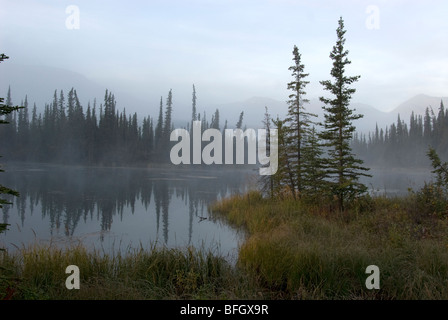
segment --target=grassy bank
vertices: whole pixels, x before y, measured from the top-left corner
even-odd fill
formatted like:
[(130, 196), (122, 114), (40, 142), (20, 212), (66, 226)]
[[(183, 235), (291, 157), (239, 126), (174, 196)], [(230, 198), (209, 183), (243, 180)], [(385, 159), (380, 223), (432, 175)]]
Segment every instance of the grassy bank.
[[(213, 216), (246, 230), (248, 235), (240, 250), (236, 266), (231, 265), (223, 258), (207, 251), (192, 249), (140, 249), (113, 256), (87, 251), (82, 245), (65, 250), (52, 246), (32, 246), (11, 254), (0, 252), (0, 299), (448, 299), (448, 226), (443, 205), (430, 197), (416, 194), (394, 199), (380, 198), (365, 198), (355, 203), (342, 214), (329, 205), (300, 202), (289, 199), (269, 200), (263, 198), (256, 191), (244, 195), (230, 197), (210, 206)], [(64, 270), (69, 265), (79, 266), (81, 289), (69, 291), (64, 284), (68, 276)], [(380, 271), (380, 289), (367, 289), (365, 283), (368, 276), (365, 272), (368, 265), (377, 265)]]
[[(222, 299), (253, 298), (257, 291), (247, 279), (236, 272), (234, 268), (225, 259), (208, 252), (188, 248), (184, 250), (154, 248), (143, 250), (130, 251), (122, 255), (111, 256), (87, 251), (83, 246), (77, 246), (67, 249), (41, 245), (24, 248), (14, 254), (0, 253), (0, 299), (148, 299)], [(80, 290), (67, 290), (65, 283), (69, 274), (65, 274), (65, 268), (70, 265), (77, 265), (80, 271)]]
[[(378, 198), (366, 198), (354, 204), (342, 214), (325, 205), (314, 205), (287, 199), (273, 201), (264, 199), (258, 193), (254, 192), (243, 196), (238, 196), (216, 203), (212, 209), (216, 215), (223, 216), (237, 226), (245, 228), (250, 235), (240, 250), (238, 266), (251, 275), (261, 287), (272, 292), (277, 292), (279, 298), (306, 299), (448, 299), (448, 227), (446, 217), (434, 213), (430, 204), (424, 202), (420, 196), (411, 194), (407, 197), (394, 199)], [(377, 265), (380, 271), (380, 289), (367, 289), (365, 284), (368, 276), (365, 272), (368, 265)]]

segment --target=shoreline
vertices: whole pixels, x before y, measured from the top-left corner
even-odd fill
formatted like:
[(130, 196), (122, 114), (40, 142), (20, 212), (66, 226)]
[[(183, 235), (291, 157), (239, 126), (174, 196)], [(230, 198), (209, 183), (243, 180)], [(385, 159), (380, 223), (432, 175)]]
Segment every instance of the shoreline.
[[(406, 300), (423, 299), (437, 300), (448, 298), (447, 279), (437, 270), (448, 270), (448, 254), (446, 250), (446, 235), (448, 231), (448, 221), (416, 210), (416, 205), (421, 206), (419, 200), (410, 196), (391, 199), (380, 197), (369, 200), (343, 213), (332, 213), (326, 204), (312, 205), (287, 199), (274, 201), (263, 199), (256, 191), (246, 194), (223, 199), (213, 204), (211, 209), (217, 218), (226, 220), (236, 228), (247, 231), (248, 235), (239, 248), (237, 265), (233, 266), (220, 257), (209, 251), (201, 251), (193, 248), (138, 251), (127, 257), (105, 257), (91, 256), (81, 247), (70, 253), (83, 257), (80, 261), (69, 260), (72, 264), (80, 263), (80, 270), (98, 270), (81, 280), (88, 283), (89, 297), (86, 290), (72, 291), (61, 289), (61, 282), (65, 275), (59, 274), (56, 279), (47, 282), (48, 272), (55, 273), (53, 261), (71, 254), (58, 251), (52, 253), (40, 248), (35, 248), (28, 252), (24, 251), (22, 258), (6, 257), (6, 264), (20, 260), (30, 264), (10, 276), (21, 278), (22, 287), (32, 286), (26, 290), (37, 290), (42, 285), (52, 293), (45, 299), (112, 299), (106, 292), (124, 298), (124, 293), (130, 290), (134, 293), (126, 298), (161, 299), (263, 299), (270, 300), (297, 299), (316, 300), (339, 299), (368, 299)], [(151, 270), (160, 275), (155, 278), (147, 274), (134, 278), (133, 272), (124, 276), (125, 270), (110, 272), (121, 268), (114, 263), (126, 261), (126, 268), (144, 270), (155, 263), (151, 259), (164, 256), (163, 265), (171, 271), (165, 272), (159, 267)], [(370, 290), (365, 287), (366, 276), (365, 269), (370, 265), (377, 265), (381, 271), (381, 290)], [(163, 273), (164, 278), (150, 290), (141, 284), (151, 279), (155, 281)], [(131, 282), (140, 283), (130, 288), (122, 285)], [(40, 257), (29, 262), (26, 257)], [(204, 279), (203, 275), (211, 273), (212, 277)], [(32, 278), (27, 278), (27, 272), (32, 272)], [(37, 287), (33, 286), (34, 281), (41, 284)], [(422, 272), (429, 276), (421, 278)]]

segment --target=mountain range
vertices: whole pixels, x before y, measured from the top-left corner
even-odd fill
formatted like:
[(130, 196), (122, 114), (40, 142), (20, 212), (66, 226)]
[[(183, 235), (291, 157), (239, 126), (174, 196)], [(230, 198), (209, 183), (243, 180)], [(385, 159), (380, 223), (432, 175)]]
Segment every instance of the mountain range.
[[(26, 94), (31, 107), (35, 102), (38, 110), (42, 111), (45, 104), (51, 102), (55, 90), (63, 90), (66, 95), (72, 87), (77, 90), (78, 96), (82, 105), (86, 107), (88, 102), (93, 103), (93, 99), (96, 98), (98, 106), (103, 100), (106, 88), (99, 84), (78, 73), (67, 70), (44, 66), (29, 66), (14, 64), (2, 64), (0, 72), (0, 96), (5, 98), (9, 86), (11, 88), (13, 104), (21, 104)], [(379, 128), (384, 128), (397, 121), (398, 114), (402, 120), (408, 123), (412, 111), (418, 115), (424, 115), (426, 107), (430, 107), (437, 116), (441, 100), (448, 107), (448, 97), (436, 97), (423, 94), (417, 94), (397, 106), (388, 112), (382, 111), (366, 103), (353, 102), (350, 106), (355, 109), (355, 113), (364, 114), (363, 118), (354, 122), (357, 131), (367, 133), (375, 130), (375, 125), (378, 124)], [(244, 111), (244, 124), (249, 128), (261, 128), (266, 106), (272, 118), (284, 118), (288, 108), (286, 101), (281, 101), (265, 97), (252, 97), (242, 101), (210, 105), (204, 111), (199, 105), (198, 110), (201, 114), (205, 111), (209, 121), (215, 110), (219, 109), (221, 127), (227, 119), (229, 127), (233, 127), (236, 123), (241, 112)], [(127, 113), (136, 112), (145, 116), (150, 115), (156, 119), (158, 115), (158, 101), (149, 103), (145, 99), (139, 98), (114, 88), (108, 88), (115, 95), (118, 110), (126, 108)], [(173, 106), (173, 118), (175, 126), (185, 126), (191, 114), (191, 102), (187, 102), (176, 111), (176, 105)], [(323, 121), (323, 114), (322, 103), (316, 98), (312, 98), (306, 106), (306, 111), (318, 115), (317, 121)]]
[[(442, 100), (445, 106), (448, 106), (448, 97), (435, 97), (423, 94), (418, 94), (400, 104), (392, 110), (387, 112), (379, 110), (372, 106), (364, 103), (352, 103), (351, 108), (355, 110), (355, 113), (364, 115), (361, 119), (356, 120), (354, 124), (359, 132), (367, 133), (374, 131), (377, 123), (379, 128), (384, 128), (396, 122), (400, 114), (400, 119), (408, 123), (412, 112), (416, 115), (424, 115), (427, 106), (437, 115)], [(288, 107), (286, 101), (284, 102), (264, 97), (253, 97), (244, 101), (220, 105), (216, 105), (219, 109), (231, 114), (239, 115), (239, 112), (244, 111), (245, 118), (245, 122), (248, 127), (259, 127), (263, 118), (266, 106), (272, 118), (284, 118), (287, 113)], [(323, 105), (318, 98), (310, 99), (309, 103), (305, 105), (306, 111), (317, 115), (317, 121), (323, 122), (324, 118), (324, 114)], [(237, 122), (237, 117), (231, 120)]]

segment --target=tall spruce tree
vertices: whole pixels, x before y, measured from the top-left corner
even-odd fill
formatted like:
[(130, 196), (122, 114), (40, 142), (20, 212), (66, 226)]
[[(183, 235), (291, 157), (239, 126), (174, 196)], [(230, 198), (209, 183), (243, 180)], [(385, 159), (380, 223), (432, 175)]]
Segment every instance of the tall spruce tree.
[(299, 199), (303, 190), (303, 181), (302, 183), (303, 170), (302, 148), (303, 148), (305, 139), (309, 131), (312, 117), (317, 117), (317, 115), (306, 112), (304, 105), (310, 101), (305, 98), (305, 88), (308, 83), (305, 79), (309, 74), (304, 72), (304, 66), (301, 60), (301, 54), (295, 45), (292, 52), (294, 64), (289, 69), (292, 73), (293, 79), (286, 87), (293, 92), (289, 95), (288, 106), (288, 113), (286, 119), (285, 133), (286, 153), (290, 159), (291, 169), (291, 174), (294, 178), (295, 182), (294, 184), (296, 189), (292, 192), (297, 192)]
[[(262, 194), (267, 194), (270, 198), (274, 198), (274, 182), (273, 175), (262, 175), (260, 178), (260, 185)], [(271, 115), (269, 114), (267, 106), (265, 106), (265, 110), (263, 122), (263, 126), (266, 131), (266, 155), (270, 157), (271, 149), (271, 140), (270, 136), (271, 132)], [(265, 164), (267, 165), (262, 165), (262, 167), (267, 167), (271, 164)]]
[(170, 88), (166, 102), (165, 116), (164, 123), (163, 134), (162, 132), (163, 140), (162, 144), (163, 146), (163, 151), (164, 155), (162, 155), (162, 159), (165, 161), (170, 158), (169, 157), (170, 140), (170, 136), (172, 129), (172, 107), (173, 103), (172, 98), (172, 91)]
[(346, 76), (345, 71), (345, 66), (352, 62), (347, 59), (348, 51), (344, 49), (345, 37), (344, 21), (341, 16), (338, 22), (337, 35), (337, 41), (330, 54), (330, 57), (333, 61), (333, 67), (331, 70), (331, 75), (334, 79), (334, 83), (330, 80), (320, 81), (325, 90), (329, 91), (333, 97), (329, 98), (321, 97), (320, 99), (325, 105), (323, 108), (325, 112), (324, 130), (320, 134), (321, 139), (325, 140), (324, 146), (327, 146), (327, 155), (325, 163), (331, 190), (338, 200), (339, 209), (343, 210), (345, 206), (346, 200), (359, 196), (367, 191), (367, 187), (359, 181), (360, 176), (371, 176), (364, 172), (370, 170), (362, 166), (363, 161), (355, 157), (350, 146), (350, 141), (356, 128), (351, 122), (364, 116), (360, 114), (354, 114), (352, 109), (349, 108), (350, 100), (356, 89), (349, 87), (361, 77), (359, 76)]
[(172, 91), (170, 88), (167, 99), (166, 103), (165, 116), (163, 133), (164, 139), (164, 143), (166, 143), (171, 139), (169, 139), (171, 131), (172, 121), (172, 103), (173, 105), (172, 98)]
[(157, 151), (160, 151), (162, 144), (163, 120), (163, 99), (161, 96), (160, 100), (160, 104), (159, 109), (158, 119), (155, 130), (155, 147)]
[(193, 121), (196, 121), (197, 119), (197, 113), (196, 102), (197, 100), (195, 86), (193, 83), (192, 101), (192, 116), (190, 129), (191, 128), (193, 127)]

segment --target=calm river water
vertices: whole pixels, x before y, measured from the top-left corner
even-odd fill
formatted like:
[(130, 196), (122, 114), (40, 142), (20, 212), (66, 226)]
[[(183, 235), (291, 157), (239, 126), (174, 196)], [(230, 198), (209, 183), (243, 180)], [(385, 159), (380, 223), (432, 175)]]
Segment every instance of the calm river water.
[(59, 245), (81, 242), (86, 246), (109, 253), (150, 246), (182, 247), (189, 246), (212, 250), (224, 256), (235, 256), (243, 235), (222, 222), (210, 218), (207, 208), (211, 202), (238, 192), (244, 192), (255, 172), (242, 169), (231, 170), (189, 169), (163, 167), (159, 168), (91, 168), (86, 167), (27, 165), (23, 166), (5, 165), (0, 177), (2, 184), (20, 192), (20, 197), (12, 198), (13, 205), (6, 205), (0, 213), (0, 222), (9, 223), (9, 230), (0, 235), (0, 245), (10, 250), (36, 242), (53, 243)]

